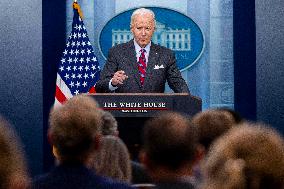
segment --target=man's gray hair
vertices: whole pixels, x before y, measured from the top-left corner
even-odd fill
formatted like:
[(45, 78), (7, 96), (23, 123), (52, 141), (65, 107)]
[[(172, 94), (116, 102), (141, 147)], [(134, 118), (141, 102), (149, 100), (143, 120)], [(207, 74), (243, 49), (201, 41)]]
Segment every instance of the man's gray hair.
[(141, 8), (137, 9), (133, 12), (131, 16), (131, 20), (130, 27), (134, 26), (133, 25), (134, 17), (137, 15), (141, 15), (150, 14), (153, 18), (154, 22), (154, 26), (156, 26), (155, 14), (154, 13), (152, 10), (144, 8)]

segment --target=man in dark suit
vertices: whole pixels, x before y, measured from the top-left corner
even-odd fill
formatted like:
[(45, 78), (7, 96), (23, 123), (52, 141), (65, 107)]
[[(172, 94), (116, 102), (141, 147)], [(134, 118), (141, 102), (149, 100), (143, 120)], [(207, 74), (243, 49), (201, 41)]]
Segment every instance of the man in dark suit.
[(89, 169), (91, 156), (95, 153), (99, 146), (101, 119), (101, 114), (97, 107), (97, 104), (93, 98), (86, 96), (75, 96), (63, 105), (52, 110), (49, 121), (50, 125), (48, 132), (50, 141), (53, 147), (53, 153), (59, 163), (52, 171), (48, 173), (35, 178), (32, 184), (32, 189), (127, 189), (131, 187), (124, 184), (96, 175), (95, 172)]
[(177, 113), (169, 113), (169, 112), (147, 121), (144, 128), (143, 138), (144, 144), (141, 154), (141, 160), (144, 165), (146, 170), (154, 182), (157, 189), (193, 189), (195, 186), (195, 182), (192, 173), (192, 168), (197, 158), (197, 142), (193, 125), (187, 118)]
[(100, 75), (100, 79), (96, 84), (96, 91), (99, 92), (133, 93), (163, 93), (165, 89), (165, 83), (167, 82), (172, 90), (177, 93), (189, 93), (188, 87), (185, 81), (182, 77), (176, 63), (175, 55), (171, 50), (153, 43), (151, 39), (154, 32), (156, 23), (154, 14), (150, 9), (141, 8), (134, 11), (131, 17), (131, 22), (130, 26), (134, 39), (130, 40), (129, 42), (118, 45), (110, 49), (107, 61)]

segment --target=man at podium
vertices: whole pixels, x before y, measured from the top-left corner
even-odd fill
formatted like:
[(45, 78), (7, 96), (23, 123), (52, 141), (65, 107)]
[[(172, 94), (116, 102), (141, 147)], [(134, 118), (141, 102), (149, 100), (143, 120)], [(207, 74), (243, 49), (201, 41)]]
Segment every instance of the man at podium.
[(113, 47), (109, 50), (107, 61), (101, 73), (99, 81), (96, 84), (96, 91), (99, 92), (134, 93), (163, 93), (165, 90), (165, 83), (168, 82), (170, 88), (176, 93), (189, 93), (188, 87), (180, 72), (177, 67), (174, 52), (167, 48), (155, 44), (151, 41), (155, 28), (156, 23), (155, 18), (155, 14), (150, 9), (141, 8), (134, 11), (131, 17), (131, 24), (130, 22), (131, 31), (134, 37), (135, 38), (126, 43), (120, 44)]

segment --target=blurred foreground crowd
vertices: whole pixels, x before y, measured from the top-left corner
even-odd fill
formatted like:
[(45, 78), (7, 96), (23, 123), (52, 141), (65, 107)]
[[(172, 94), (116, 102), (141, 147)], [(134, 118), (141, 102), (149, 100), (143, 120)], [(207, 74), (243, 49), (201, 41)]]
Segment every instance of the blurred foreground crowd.
[(54, 167), (50, 172), (31, 178), (25, 160), (25, 155), (18, 137), (12, 126), (4, 118), (0, 118), (0, 189), (121, 189), (134, 188), (145, 189), (149, 188), (162, 189), (271, 189), (284, 189), (284, 142), (282, 136), (268, 125), (245, 121), (235, 112), (229, 109), (212, 109), (201, 112), (192, 117), (173, 112), (167, 112), (149, 120), (145, 124), (143, 130), (143, 144), (139, 156), (139, 160), (133, 160), (125, 144), (119, 137), (118, 123), (111, 113), (101, 110), (94, 99), (85, 95), (79, 95), (74, 97), (61, 106), (52, 108), (49, 119), (48, 140), (52, 148), (52, 152), (56, 160)]

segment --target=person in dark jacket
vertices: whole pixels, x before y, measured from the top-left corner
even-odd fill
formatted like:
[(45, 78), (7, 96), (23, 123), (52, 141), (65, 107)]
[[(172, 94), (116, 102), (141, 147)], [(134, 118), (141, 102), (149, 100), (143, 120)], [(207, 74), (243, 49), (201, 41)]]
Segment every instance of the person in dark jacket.
[(37, 177), (33, 182), (33, 189), (126, 189), (130, 187), (125, 184), (119, 183), (103, 177), (96, 175), (89, 167), (91, 157), (99, 147), (100, 139), (101, 113), (95, 100), (91, 97), (79, 95), (74, 97), (61, 106), (53, 109), (50, 114), (48, 136), (53, 148), (53, 152), (55, 157), (59, 163), (51, 172)]
[(172, 113), (168, 112), (146, 122), (144, 129), (143, 138), (144, 142), (143, 151), (141, 157), (147, 171), (155, 184), (157, 189), (191, 189), (195, 187), (195, 184), (192, 175), (192, 168), (195, 163), (197, 142), (193, 125), (187, 118), (177, 113)]
[(165, 47), (155, 44), (151, 41), (156, 25), (155, 16), (154, 12), (149, 9), (139, 8), (132, 13), (130, 27), (134, 38), (125, 43), (114, 46), (109, 51), (107, 61), (100, 75), (100, 79), (96, 84), (96, 91), (99, 92), (133, 93), (163, 93), (165, 90), (165, 85), (167, 81), (170, 88), (176, 93), (189, 93), (189, 89), (178, 68), (176, 63), (176, 59), (173, 51)]

